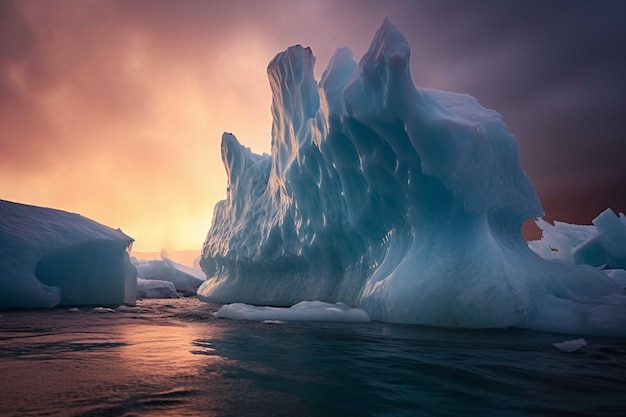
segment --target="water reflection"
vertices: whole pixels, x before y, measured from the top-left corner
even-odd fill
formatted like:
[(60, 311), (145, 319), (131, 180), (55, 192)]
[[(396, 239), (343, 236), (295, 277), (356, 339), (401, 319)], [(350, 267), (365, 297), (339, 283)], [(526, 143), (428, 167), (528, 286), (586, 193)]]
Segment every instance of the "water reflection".
[[(304, 409), (305, 415), (353, 415), (357, 416), (422, 415), (456, 416), (461, 415), (501, 416), (604, 415), (622, 415), (626, 402), (620, 392), (626, 388), (626, 342), (618, 339), (592, 339), (586, 352), (573, 355), (564, 354), (551, 345), (563, 335), (515, 330), (452, 330), (381, 324), (291, 323), (280, 326), (244, 322), (211, 343), (217, 354), (233, 361), (236, 365), (224, 376), (247, 383), (247, 392), (280, 394), (292, 401), (292, 406)], [(600, 353), (608, 350), (614, 353), (610, 359)]]
[(0, 320), (0, 413), (3, 417), (31, 415), (62, 416), (307, 416), (468, 415), (527, 416), (586, 414), (620, 415), (626, 407), (623, 392), (626, 387), (626, 341), (617, 339), (588, 339), (589, 345), (577, 354), (565, 354), (552, 347), (552, 342), (562, 340), (560, 335), (512, 330), (450, 330), (381, 324), (307, 323), (268, 324), (215, 319), (211, 314), (213, 307), (192, 299), (176, 300), (148, 300), (129, 311), (101, 314), (88, 310), (73, 313), (63, 309), (39, 311), (7, 311)]
[(205, 326), (202, 322), (182, 320), (177, 317), (182, 307), (191, 305), (184, 300), (168, 301), (152, 300), (138, 305), (136, 309), (111, 313), (97, 313), (89, 309), (73, 312), (63, 309), (32, 311), (4, 311), (0, 326), (0, 396), (0, 415), (5, 416), (44, 415), (54, 416), (127, 415), (165, 415), (198, 416), (216, 415), (210, 411), (217, 391), (204, 389), (205, 369), (210, 363), (220, 361), (220, 356), (201, 354), (211, 351), (208, 346), (196, 343), (198, 339), (209, 340), (220, 332), (220, 327)]
[[(195, 373), (199, 365), (206, 365), (208, 359), (213, 361), (220, 360), (219, 356), (213, 354), (210, 340), (218, 335), (219, 329), (210, 329), (195, 323), (165, 323), (158, 324), (127, 324), (119, 328), (125, 343), (119, 350), (120, 356), (131, 372), (146, 374), (155, 374), (158, 378), (174, 376), (183, 373)], [(199, 343), (198, 339), (204, 340), (209, 337), (208, 341)], [(202, 354), (207, 357), (199, 357), (198, 354)]]

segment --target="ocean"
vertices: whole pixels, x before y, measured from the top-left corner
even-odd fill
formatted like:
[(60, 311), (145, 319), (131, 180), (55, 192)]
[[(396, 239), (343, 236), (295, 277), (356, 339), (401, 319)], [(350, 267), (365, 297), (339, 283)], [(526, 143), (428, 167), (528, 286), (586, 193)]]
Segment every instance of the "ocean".
[(465, 330), (373, 323), (292, 322), (279, 324), (217, 319), (212, 315), (221, 305), (204, 303), (194, 298), (139, 300), (136, 307), (112, 311), (92, 308), (0, 311), (0, 416), (431, 416), (626, 416), (626, 339), (586, 337), (587, 347), (567, 354), (552, 344), (581, 336), (516, 330)]

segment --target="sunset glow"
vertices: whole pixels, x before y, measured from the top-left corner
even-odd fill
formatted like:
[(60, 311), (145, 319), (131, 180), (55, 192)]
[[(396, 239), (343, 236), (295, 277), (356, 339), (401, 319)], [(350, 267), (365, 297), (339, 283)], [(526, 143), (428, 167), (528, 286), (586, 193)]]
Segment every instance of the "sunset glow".
[[(387, 16), (405, 32), (413, 49), (412, 73), (416, 86), (471, 93), (484, 105), (499, 111), (519, 142), (521, 162), (537, 189), (548, 218), (585, 224), (606, 207), (626, 212), (624, 118), (617, 115), (626, 107), (623, 44), (603, 42), (603, 37), (624, 39), (624, 27), (609, 7), (594, 9), (593, 20), (579, 22), (591, 4), (570, 2), (569, 14), (550, 6), (532, 16), (502, 7), (494, 9), (498, 17), (487, 14), (485, 2), (475, 10), (462, 6), (467, 2), (425, 2), (279, 1), (275, 2), (233, 1), (221, 3), (194, 1), (14, 1), (0, 2), (0, 198), (76, 212), (135, 237), (135, 251), (199, 249), (210, 226), (214, 203), (226, 197), (226, 178), (220, 156), (221, 132), (230, 131), (255, 152), (270, 152), (271, 98), (265, 67), (275, 54), (296, 42), (311, 47), (317, 59), (316, 73), (318, 80), (336, 46), (349, 45), (358, 59), (381, 21)], [(549, 43), (537, 42), (550, 29)], [(533, 36), (528, 36), (528, 21), (533, 23)], [(489, 26), (494, 31), (486, 37), (483, 27)]]

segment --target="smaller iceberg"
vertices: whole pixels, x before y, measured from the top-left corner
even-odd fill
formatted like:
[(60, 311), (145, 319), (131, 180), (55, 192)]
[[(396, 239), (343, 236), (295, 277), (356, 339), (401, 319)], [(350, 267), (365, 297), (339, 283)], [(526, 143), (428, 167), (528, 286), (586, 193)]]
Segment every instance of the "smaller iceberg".
[(108, 305), (133, 304), (136, 300), (136, 269), (131, 265), (127, 251), (134, 240), (118, 229), (113, 229), (74, 213), (0, 200), (0, 308), (50, 308), (59, 305)]
[(576, 225), (555, 221), (554, 226), (540, 218), (536, 222), (542, 232), (542, 238), (537, 241), (529, 242), (529, 247), (545, 259), (557, 259), (571, 263), (588, 265), (616, 270), (626, 269), (626, 216), (621, 212), (618, 216), (609, 208), (604, 211), (592, 221), (593, 225)]
[(98, 313), (115, 313), (115, 310), (111, 308), (107, 307), (96, 307), (91, 311)]
[(229, 304), (221, 307), (218, 311), (214, 313), (215, 317), (242, 320), (250, 320), (274, 323), (284, 321), (321, 321), (344, 322), (371, 322), (370, 317), (364, 310), (352, 307), (340, 302), (332, 304), (320, 301), (303, 301), (288, 308), (284, 308), (264, 306), (256, 306), (240, 303)]
[[(137, 270), (139, 290), (139, 297), (146, 298), (155, 298), (150, 295), (152, 290), (148, 291), (148, 287), (154, 289), (156, 284), (141, 281), (158, 281), (172, 283), (171, 287), (175, 293), (177, 292), (184, 296), (191, 296), (195, 295), (198, 288), (206, 279), (204, 272), (175, 262), (163, 255), (161, 260), (153, 260), (145, 261), (132, 258), (131, 261)], [(164, 298), (171, 298), (171, 294), (166, 291), (168, 295)], [(161, 283), (160, 288), (169, 287)]]
[(570, 340), (562, 342), (556, 342), (552, 345), (561, 351), (569, 353), (578, 351), (587, 345), (586, 339), (580, 338), (578, 339)]
[(172, 282), (161, 280), (137, 278), (137, 292), (139, 298), (179, 298), (180, 296)]

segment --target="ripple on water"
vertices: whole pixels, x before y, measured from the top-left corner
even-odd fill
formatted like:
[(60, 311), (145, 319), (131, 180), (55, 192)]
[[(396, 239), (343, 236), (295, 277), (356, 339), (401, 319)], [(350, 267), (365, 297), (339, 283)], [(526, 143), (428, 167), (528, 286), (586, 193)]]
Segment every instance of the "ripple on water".
[(377, 323), (358, 324), (336, 323), (285, 323), (279, 326), (263, 323), (215, 319), (212, 314), (220, 305), (208, 305), (193, 299), (142, 301), (134, 308), (101, 315), (89, 309), (69, 310), (6, 311), (0, 323), (0, 408), (3, 416), (141, 416), (164, 415), (191, 416), (265, 416), (297, 416), (476, 415), (486, 416), (621, 415), (626, 406), (626, 340), (586, 337), (587, 346), (570, 354), (556, 349), (552, 343), (566, 340), (562, 335), (516, 330), (451, 330)]

